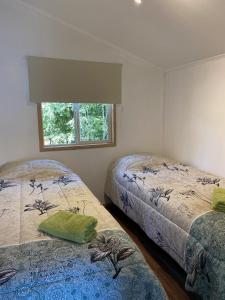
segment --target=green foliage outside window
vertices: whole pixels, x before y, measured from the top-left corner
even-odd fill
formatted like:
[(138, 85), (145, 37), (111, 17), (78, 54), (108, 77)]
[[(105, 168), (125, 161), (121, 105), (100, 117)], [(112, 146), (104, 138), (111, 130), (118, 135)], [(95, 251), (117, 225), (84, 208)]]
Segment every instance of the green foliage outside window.
[(76, 144), (80, 142), (97, 141), (107, 141), (109, 138), (109, 124), (108, 117), (109, 113), (110, 105), (106, 104), (84, 104), (62, 103), (42, 103), (42, 118), (44, 138), (44, 145), (53, 145)]
[(80, 137), (81, 141), (95, 141), (108, 140), (108, 105), (104, 104), (80, 104), (79, 107), (80, 130)]

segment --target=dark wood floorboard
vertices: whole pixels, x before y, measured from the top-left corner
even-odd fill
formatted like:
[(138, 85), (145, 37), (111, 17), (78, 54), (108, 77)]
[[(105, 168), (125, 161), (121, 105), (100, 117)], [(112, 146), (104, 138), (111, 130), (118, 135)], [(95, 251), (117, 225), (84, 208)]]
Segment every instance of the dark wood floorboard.
[(148, 238), (146, 234), (142, 231), (138, 225), (131, 220), (120, 210), (115, 206), (115, 205), (111, 204), (106, 207), (113, 216), (120, 224), (138, 246), (145, 258), (147, 262), (151, 268), (157, 276), (162, 284), (170, 300), (197, 300), (196, 296), (190, 294), (185, 291), (184, 286), (186, 275), (180, 266), (166, 253), (152, 241)]

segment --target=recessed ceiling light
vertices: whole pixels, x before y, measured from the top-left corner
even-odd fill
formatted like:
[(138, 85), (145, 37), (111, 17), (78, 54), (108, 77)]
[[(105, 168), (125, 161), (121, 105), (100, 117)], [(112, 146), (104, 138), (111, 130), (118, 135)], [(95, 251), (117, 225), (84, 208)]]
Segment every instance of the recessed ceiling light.
[(142, 0), (134, 0), (135, 4), (137, 5), (141, 5), (142, 4)]

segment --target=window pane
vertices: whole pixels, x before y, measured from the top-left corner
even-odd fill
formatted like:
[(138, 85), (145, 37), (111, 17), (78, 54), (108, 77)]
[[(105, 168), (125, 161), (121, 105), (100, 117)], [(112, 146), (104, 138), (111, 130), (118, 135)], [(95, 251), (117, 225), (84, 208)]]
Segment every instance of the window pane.
[(114, 145), (114, 138), (112, 129), (113, 111), (113, 106), (110, 104), (94, 104), (64, 103), (41, 103), (41, 117), (40, 130), (42, 127), (41, 138), (43, 135), (43, 143), (41, 143), (41, 150), (54, 150), (58, 145), (60, 149), (64, 149), (70, 146), (69, 149), (73, 148), (90, 146), (92, 147), (104, 145)]
[(42, 121), (43, 127), (44, 145), (54, 145), (75, 144), (76, 139), (75, 136), (75, 126), (74, 115), (73, 104), (69, 103), (42, 103)]
[(109, 134), (110, 130), (109, 125), (109, 114), (111, 106), (110, 104), (80, 104), (79, 107), (80, 130), (80, 140), (84, 142), (89, 141), (108, 141), (110, 138)]

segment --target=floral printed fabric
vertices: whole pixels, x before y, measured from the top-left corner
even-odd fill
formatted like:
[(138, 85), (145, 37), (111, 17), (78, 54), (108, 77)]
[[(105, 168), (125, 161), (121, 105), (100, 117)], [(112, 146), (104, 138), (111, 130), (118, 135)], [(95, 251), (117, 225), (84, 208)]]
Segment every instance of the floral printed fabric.
[[(166, 295), (158, 280), (147, 265), (143, 257), (135, 245), (110, 214), (104, 208), (93, 195), (76, 174), (54, 161), (39, 160), (10, 165), (0, 168), (0, 285), (0, 300), (25, 299), (38, 299), (42, 300), (53, 299), (67, 300), (72, 299), (110, 299), (138, 299), (167, 300)], [(59, 210), (67, 210), (77, 214), (81, 214), (93, 216), (98, 219), (97, 231), (99, 236), (92, 243), (80, 245), (58, 239), (54, 239), (42, 233), (37, 231), (38, 224), (48, 216)]]
[(192, 224), (190, 232), (190, 237), (187, 242), (185, 261), (186, 267), (187, 265), (188, 274), (186, 282), (186, 288), (191, 291), (199, 293), (204, 299), (217, 300), (221, 300), (225, 299), (225, 215), (224, 213), (212, 211), (197, 218)]
[[(225, 286), (224, 282), (225, 266), (225, 257), (219, 256), (220, 252), (225, 253), (225, 237), (224, 233), (225, 223), (225, 214), (211, 211), (211, 201), (212, 193), (215, 187), (225, 187), (225, 180), (216, 176), (198, 170), (189, 166), (166, 158), (153, 155), (137, 155), (124, 156), (113, 164), (108, 176), (106, 187), (106, 195), (133, 220), (140, 225), (147, 235), (175, 259), (187, 273), (187, 277), (186, 288), (200, 295), (205, 299), (225, 299)], [(219, 290), (218, 294), (215, 294), (215, 290)]]
[(103, 207), (77, 175), (57, 162), (53, 161), (38, 160), (14, 164), (14, 169), (10, 163), (8, 170), (5, 166), (0, 170), (0, 183), (2, 182), (0, 190), (0, 223), (1, 227), (0, 236), (0, 246), (23, 244), (32, 241), (49, 240), (50, 238), (37, 230), (39, 224), (49, 216), (60, 210), (66, 210), (81, 214), (92, 216), (98, 219), (98, 223), (97, 230), (112, 229), (121, 229), (119, 225)]
[[(0, 280), (0, 300), (28, 299), (54, 299), (67, 300), (78, 299), (123, 300), (130, 299), (166, 300), (167, 298), (164, 291), (155, 276), (149, 269), (136, 247), (122, 230), (108, 230), (101, 232), (101, 239), (103, 235), (106, 240), (111, 239), (112, 244), (108, 246), (107, 251), (114, 252), (119, 242), (121, 246), (132, 249), (132, 254), (119, 261), (118, 266), (120, 271), (119, 275), (115, 278), (115, 271), (110, 260), (106, 257), (93, 261), (92, 257), (95, 252), (91, 244), (79, 245), (65, 241), (53, 239), (53, 240), (33, 242), (18, 246), (12, 246), (7, 248), (6, 252), (4, 248), (0, 248), (1, 265), (0, 269), (5, 270), (9, 270), (15, 268), (16, 272), (13, 277), (2, 285)], [(98, 253), (104, 253), (106, 248), (102, 249)]]

